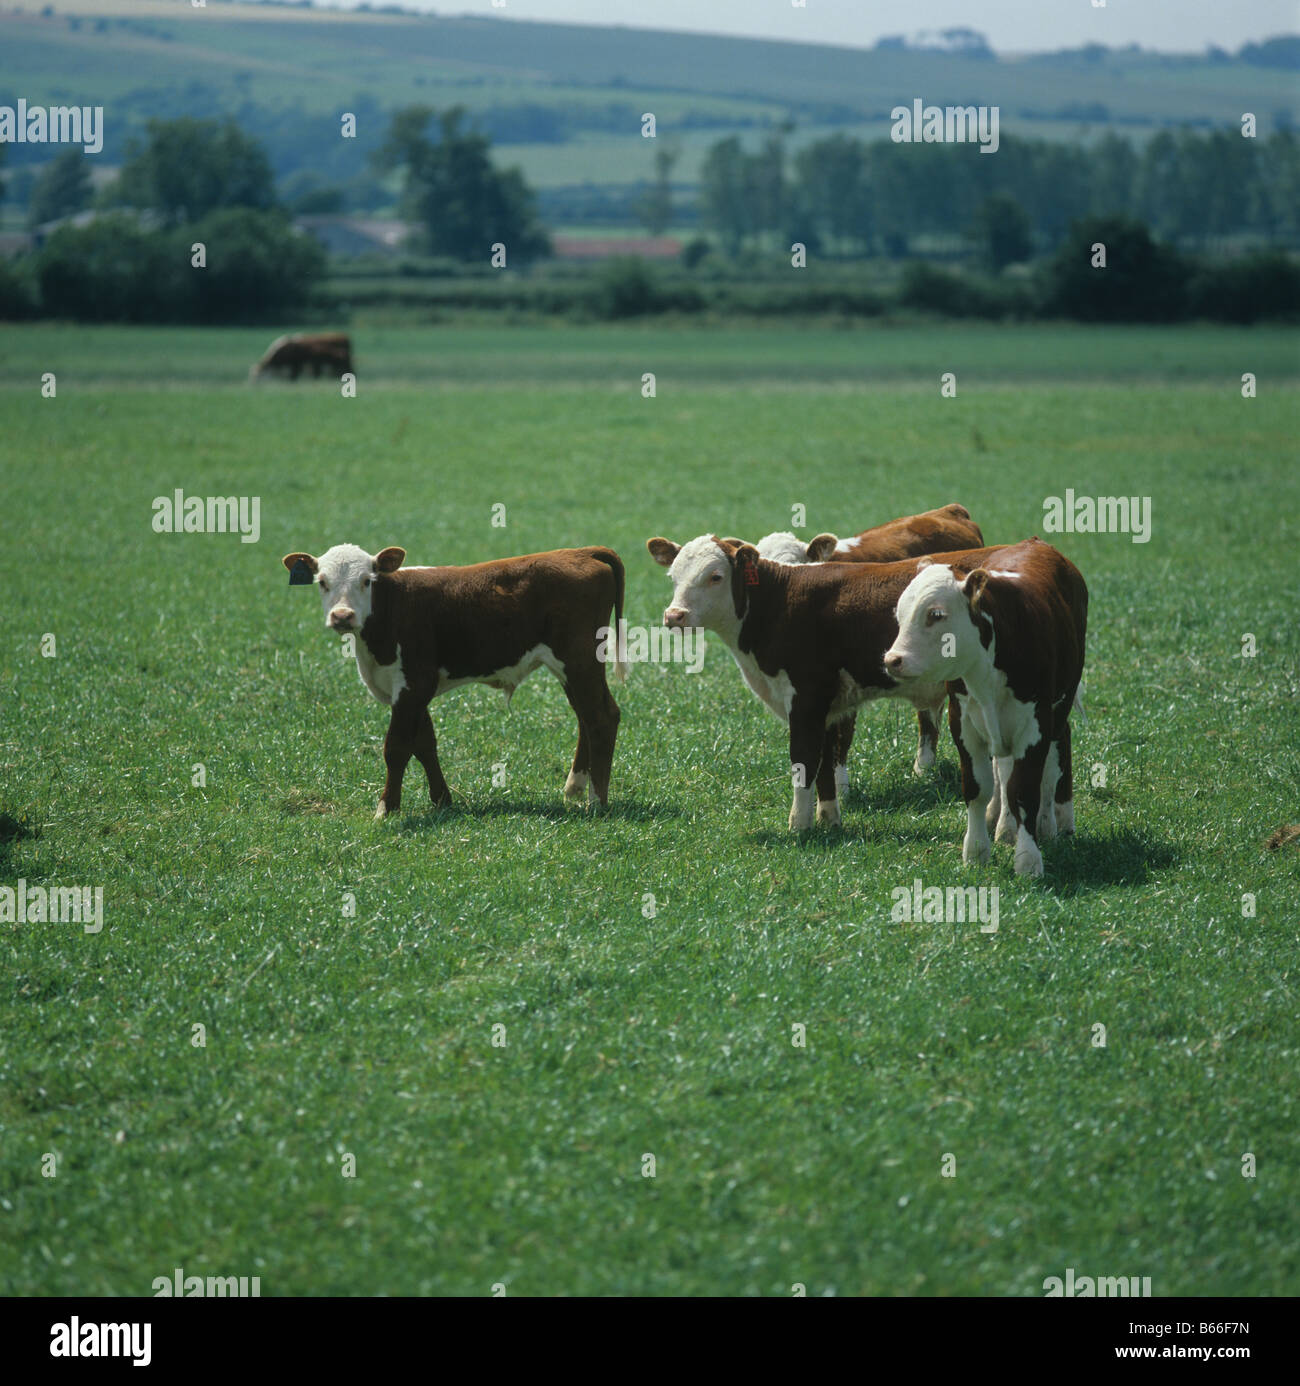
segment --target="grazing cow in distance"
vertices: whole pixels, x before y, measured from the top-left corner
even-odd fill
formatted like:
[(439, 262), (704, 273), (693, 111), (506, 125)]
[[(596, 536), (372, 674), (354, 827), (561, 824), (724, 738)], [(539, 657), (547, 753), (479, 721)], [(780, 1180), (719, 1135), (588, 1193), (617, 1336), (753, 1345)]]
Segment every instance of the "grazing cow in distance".
[(988, 861), (991, 850), (987, 829), (998, 819), (998, 840), (1014, 839), (1016, 873), (1038, 876), (1044, 871), (1038, 842), (1074, 830), (1070, 719), (1084, 664), (1088, 593), (1080, 571), (1053, 547), (1036, 538), (1005, 548), (975, 568), (949, 563), (944, 555), (922, 570), (901, 595), (897, 607), (898, 636), (884, 657), (885, 670), (904, 687), (946, 680), (950, 697), (950, 727), (959, 752), (968, 818), (962, 858), (967, 864)]
[[(293, 582), (318, 585), (327, 629), (354, 636), (358, 673), (373, 697), (393, 710), (384, 743), (386, 778), (376, 818), (398, 811), (405, 768), (413, 755), (425, 770), (433, 806), (446, 805), (451, 796), (441, 769), (428, 705), (435, 696), (467, 683), (484, 683), (510, 696), (531, 672), (544, 665), (559, 679), (578, 721), (578, 743), (563, 795), (573, 801), (589, 795), (605, 806), (620, 712), (608, 689), (602, 651), (618, 642), (602, 636), (612, 607), (620, 630), (624, 595), (624, 567), (615, 551), (601, 547), (559, 550), (460, 567), (403, 567), (405, 550), (391, 546), (372, 556), (354, 544), (336, 545), (319, 557), (293, 552), (283, 559)], [(615, 677), (625, 679), (625, 666), (615, 657)]]
[[(775, 532), (761, 538), (756, 546), (760, 557), (779, 563), (802, 564), (813, 562), (890, 562), (924, 555), (983, 547), (985, 538), (965, 507), (955, 502), (917, 515), (896, 518), (843, 541), (826, 532), (806, 544), (791, 532)], [(913, 772), (920, 774), (935, 762), (944, 694), (932, 708), (917, 708), (918, 746)], [(836, 724), (835, 777), (841, 793), (849, 788), (847, 761), (855, 732), (856, 718), (852, 714)]]
[[(884, 669), (884, 654), (898, 634), (893, 609), (928, 557), (887, 564), (833, 564), (783, 565), (762, 559), (754, 546), (706, 535), (680, 545), (661, 537), (647, 540), (647, 548), (658, 563), (669, 568), (675, 591), (663, 618), (666, 627), (700, 627), (718, 634), (730, 650), (748, 686), (788, 728), (794, 791), (789, 827), (803, 830), (817, 821), (840, 822), (835, 766), (837, 724), (864, 702), (881, 697), (903, 697), (920, 710), (942, 705), (943, 682), (916, 680), (901, 688)], [(1001, 550), (984, 548), (943, 557), (943, 561), (973, 569), (996, 557)]]
[(296, 381), (304, 369), (310, 367), (314, 378), (319, 378), (323, 372), (335, 378), (353, 372), (350, 337), (341, 333), (283, 335), (275, 340), (260, 359), (250, 370), (249, 379), (255, 381), (272, 372), (286, 373), (291, 381)]

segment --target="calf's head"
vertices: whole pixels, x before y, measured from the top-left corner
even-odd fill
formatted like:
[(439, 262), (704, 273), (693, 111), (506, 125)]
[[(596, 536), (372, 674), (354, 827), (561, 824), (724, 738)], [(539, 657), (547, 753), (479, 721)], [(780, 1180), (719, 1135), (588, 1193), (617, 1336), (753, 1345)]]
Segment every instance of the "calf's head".
[(673, 597), (662, 618), (665, 626), (685, 629), (697, 627), (712, 631), (728, 639), (737, 634), (747, 609), (749, 590), (759, 582), (759, 555), (754, 545), (706, 534), (681, 546), (661, 537), (647, 540), (647, 549), (659, 564), (668, 568), (674, 584)]
[(360, 631), (371, 612), (374, 581), (383, 575), (395, 572), (404, 561), (405, 551), (398, 547), (387, 547), (372, 557), (357, 545), (345, 544), (332, 547), (318, 558), (306, 553), (290, 553), (282, 561), (290, 572), (307, 570), (319, 590), (327, 628), (343, 633)]
[(963, 678), (980, 654), (990, 637), (995, 585), (988, 570), (977, 568), (963, 579), (947, 565), (935, 564), (924, 567), (901, 594), (895, 612), (900, 632), (883, 658), (886, 672), (896, 680), (921, 679), (931, 682)]
[(756, 546), (759, 556), (767, 560), (787, 565), (801, 565), (810, 561), (809, 546), (791, 532), (775, 532), (762, 537)]

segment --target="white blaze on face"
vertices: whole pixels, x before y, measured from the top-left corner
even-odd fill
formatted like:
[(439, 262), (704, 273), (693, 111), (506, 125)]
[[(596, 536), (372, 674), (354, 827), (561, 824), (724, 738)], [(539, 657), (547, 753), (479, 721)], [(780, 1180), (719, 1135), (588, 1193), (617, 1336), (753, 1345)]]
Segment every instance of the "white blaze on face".
[(893, 677), (939, 682), (960, 677), (957, 671), (968, 663), (973, 650), (980, 642), (962, 586), (949, 565), (935, 564), (924, 568), (902, 593), (896, 609), (899, 633), (884, 659), (885, 669)]
[(335, 545), (318, 559), (317, 579), (327, 627), (340, 632), (359, 632), (370, 614), (374, 578), (378, 574), (375, 559), (355, 544)]
[(761, 558), (786, 565), (800, 565), (808, 563), (807, 546), (791, 532), (775, 532), (761, 538), (756, 547)]
[(725, 636), (735, 633), (739, 625), (732, 594), (731, 565), (727, 555), (711, 536), (702, 536), (683, 545), (668, 571), (675, 586), (672, 601), (664, 613), (664, 624), (671, 627), (700, 627)]

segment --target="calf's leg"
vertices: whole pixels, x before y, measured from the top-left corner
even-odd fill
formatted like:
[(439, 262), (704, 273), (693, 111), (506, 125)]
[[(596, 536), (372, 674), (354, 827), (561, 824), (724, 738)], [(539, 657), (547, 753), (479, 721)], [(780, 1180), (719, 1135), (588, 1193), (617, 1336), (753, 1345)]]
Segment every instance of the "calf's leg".
[(961, 696), (954, 694), (949, 699), (949, 725), (960, 763), (963, 795), (967, 809), (967, 826), (963, 843), (963, 862), (968, 865), (987, 862), (992, 854), (985, 815), (997, 791), (990, 747), (972, 717), (962, 717)]
[(385, 785), (375, 816), (380, 819), (400, 809), (402, 781), (411, 756), (416, 756), (425, 770), (429, 783), (431, 799), (436, 806), (450, 802), (450, 793), (442, 774), (437, 755), (436, 740), (426, 702), (404, 690), (392, 710), (383, 750), (386, 769)]
[(603, 664), (593, 663), (592, 668), (572, 670), (564, 683), (566, 694), (579, 722), (579, 738), (572, 769), (565, 787), (566, 797), (579, 797), (589, 778), (590, 792), (603, 806), (607, 805), (614, 750), (621, 713), (606, 684)]
[(413, 746), (413, 753), (425, 771), (428, 783), (431, 803), (437, 808), (451, 803), (451, 793), (440, 767), (436, 738), (427, 704), (422, 709)]
[(920, 707), (916, 709), (918, 721), (918, 747), (913, 768), (914, 774), (920, 776), (934, 763), (936, 756), (940, 722), (943, 706), (944, 694), (941, 692), (936, 702), (926, 707)]
[(789, 720), (789, 734), (793, 797), (789, 820), (790, 830), (803, 830), (813, 826), (818, 779), (827, 739), (826, 718), (830, 706), (827, 701), (796, 692), (791, 708)]
[(840, 824), (840, 813), (837, 796), (837, 755), (840, 745), (839, 723), (826, 728), (816, 782), (817, 796), (816, 821), (832, 825)]
[(852, 714), (835, 724), (836, 740), (834, 758), (834, 777), (837, 794), (849, 790), (850, 784), (847, 768), (847, 761), (854, 737), (856, 722), (856, 715)]
[(1057, 781), (1055, 794), (1056, 806), (1056, 820), (1058, 831), (1063, 834), (1074, 834), (1075, 828), (1073, 801), (1072, 752), (1070, 727), (1067, 720), (1061, 730), (1056, 743), (1060, 767), (1060, 775)]
[(1051, 711), (1049, 707), (1037, 709), (1041, 736), (1035, 744), (1026, 748), (1022, 756), (1016, 760), (1007, 784), (1007, 798), (1017, 833), (1015, 849), (1014, 866), (1017, 873), (1040, 877), (1043, 873), (1043, 863), (1036, 836), (1040, 818), (1040, 809), (1049, 752), (1052, 744), (1047, 736), (1051, 726)]

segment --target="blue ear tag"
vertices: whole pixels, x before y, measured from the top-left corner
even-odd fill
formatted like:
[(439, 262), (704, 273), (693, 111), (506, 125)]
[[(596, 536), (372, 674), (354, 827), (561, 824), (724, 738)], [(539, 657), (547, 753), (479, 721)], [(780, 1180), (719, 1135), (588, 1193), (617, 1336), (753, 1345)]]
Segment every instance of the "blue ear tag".
[(311, 585), (315, 579), (310, 567), (303, 559), (299, 559), (290, 571), (289, 578), (289, 585)]

